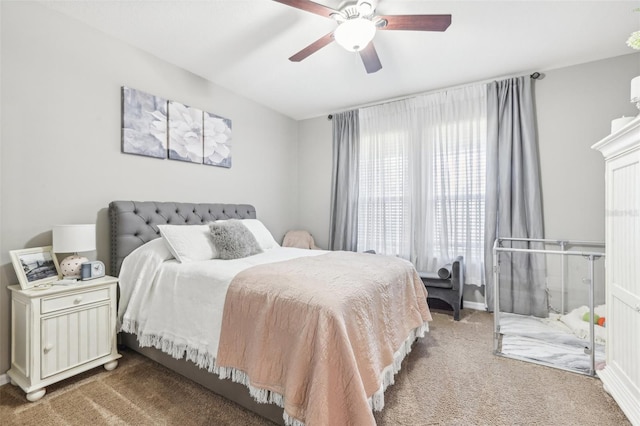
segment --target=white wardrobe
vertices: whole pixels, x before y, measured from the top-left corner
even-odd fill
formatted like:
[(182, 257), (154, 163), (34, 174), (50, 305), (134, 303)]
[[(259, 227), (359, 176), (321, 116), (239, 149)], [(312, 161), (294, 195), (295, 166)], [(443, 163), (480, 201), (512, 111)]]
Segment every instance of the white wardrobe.
[(640, 425), (640, 114), (632, 122), (595, 144), (592, 148), (600, 151), (605, 158), (606, 206), (605, 216), (606, 224), (606, 301), (607, 307), (606, 326), (607, 332), (606, 367), (597, 373), (605, 387), (634, 425)]

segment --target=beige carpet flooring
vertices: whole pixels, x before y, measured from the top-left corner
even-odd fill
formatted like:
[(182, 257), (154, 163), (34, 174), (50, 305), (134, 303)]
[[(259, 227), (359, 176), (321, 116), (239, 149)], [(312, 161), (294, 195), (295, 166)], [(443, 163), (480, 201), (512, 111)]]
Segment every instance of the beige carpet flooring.
[[(427, 337), (419, 341), (405, 361), (394, 385), (387, 390), (385, 409), (374, 416), (379, 425), (630, 425), (612, 398), (604, 392), (602, 384), (598, 379), (492, 355), (492, 315), (484, 312), (465, 310), (461, 321), (455, 323), (449, 314), (436, 312)], [(129, 350), (124, 350), (120, 365), (110, 373), (100, 367), (49, 387), (44, 399), (30, 404), (20, 389), (10, 385), (0, 386), (0, 425), (273, 425), (268, 422), (196, 384)]]

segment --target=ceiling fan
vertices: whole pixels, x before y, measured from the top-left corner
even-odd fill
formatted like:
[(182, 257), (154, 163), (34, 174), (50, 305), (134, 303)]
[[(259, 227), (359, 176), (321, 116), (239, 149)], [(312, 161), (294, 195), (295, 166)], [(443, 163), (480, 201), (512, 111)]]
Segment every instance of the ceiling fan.
[(347, 5), (338, 10), (307, 0), (274, 0), (274, 1), (319, 15), (333, 19), (338, 23), (338, 27), (333, 31), (320, 38), (289, 58), (290, 61), (297, 62), (301, 61), (335, 40), (341, 46), (350, 51), (358, 52), (368, 73), (374, 73), (380, 70), (382, 66), (372, 41), (377, 30), (445, 31), (451, 23), (451, 15), (375, 15), (375, 9), (374, 0), (361, 0)]

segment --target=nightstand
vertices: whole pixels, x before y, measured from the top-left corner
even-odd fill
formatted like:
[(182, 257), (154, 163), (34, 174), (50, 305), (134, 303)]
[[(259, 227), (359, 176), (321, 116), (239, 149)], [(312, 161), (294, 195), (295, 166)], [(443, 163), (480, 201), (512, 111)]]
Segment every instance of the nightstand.
[(12, 384), (18, 386), (24, 390), (29, 401), (36, 401), (43, 397), (46, 391), (46, 386), (101, 365), (108, 370), (116, 368), (120, 356), (117, 351), (116, 336), (116, 302), (118, 278), (107, 276), (66, 286), (54, 286), (40, 290), (22, 290), (19, 285), (8, 286), (12, 294), (11, 367), (8, 373)]

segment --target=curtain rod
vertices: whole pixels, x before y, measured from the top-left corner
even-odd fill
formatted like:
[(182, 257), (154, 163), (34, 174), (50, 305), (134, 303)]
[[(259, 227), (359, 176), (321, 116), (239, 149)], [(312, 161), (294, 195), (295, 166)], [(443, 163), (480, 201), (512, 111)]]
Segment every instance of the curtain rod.
[[(358, 106), (353, 107), (342, 111), (344, 111), (371, 106), (384, 104), (397, 101), (406, 99), (410, 99), (418, 96), (442, 91), (447, 90), (464, 87), (477, 84), (482, 84), (492, 82), (498, 80), (509, 78), (518, 77), (522, 75), (512, 75), (514, 76), (509, 76), (494, 78), (482, 81), (466, 84), (456, 86), (452, 86), (447, 88), (434, 90), (411, 95), (394, 98), (381, 102), (375, 102)], [(529, 77), (534, 80), (542, 80), (546, 75), (537, 71), (530, 74)], [(329, 114), (327, 117), (328, 120), (332, 120), (334, 114)]]

